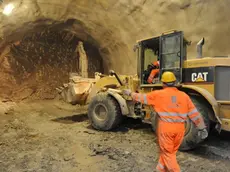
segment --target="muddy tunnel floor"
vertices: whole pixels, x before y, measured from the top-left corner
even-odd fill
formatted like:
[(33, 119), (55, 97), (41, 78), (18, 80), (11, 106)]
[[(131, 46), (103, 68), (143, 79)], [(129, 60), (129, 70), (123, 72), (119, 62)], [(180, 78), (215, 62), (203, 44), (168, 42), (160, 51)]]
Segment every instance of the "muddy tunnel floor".
[[(78, 171), (87, 172), (130, 172), (152, 172), (157, 163), (158, 153), (158, 148), (156, 143), (156, 139), (149, 125), (143, 124), (138, 120), (126, 119), (120, 127), (113, 131), (107, 132), (100, 132), (92, 129), (85, 113), (87, 107), (77, 106), (73, 106), (57, 100), (48, 100), (44, 101), (22, 102), (16, 104), (8, 102), (1, 105), (2, 110), (4, 107), (6, 112), (1, 114), (0, 127), (0, 172), (74, 172)], [(188, 172), (228, 172), (230, 168), (229, 157), (230, 159), (230, 140), (223, 136), (218, 136), (214, 131), (207, 141), (198, 148), (192, 151), (186, 152), (178, 152), (178, 160), (182, 170)]]

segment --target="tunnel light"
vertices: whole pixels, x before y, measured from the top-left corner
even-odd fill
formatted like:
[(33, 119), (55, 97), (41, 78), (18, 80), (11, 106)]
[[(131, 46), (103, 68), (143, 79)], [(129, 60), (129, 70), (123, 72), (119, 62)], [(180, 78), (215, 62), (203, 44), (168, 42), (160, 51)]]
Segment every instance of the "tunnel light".
[(3, 12), (4, 15), (10, 15), (12, 12), (14, 8), (14, 5), (13, 4), (9, 4), (5, 6)]

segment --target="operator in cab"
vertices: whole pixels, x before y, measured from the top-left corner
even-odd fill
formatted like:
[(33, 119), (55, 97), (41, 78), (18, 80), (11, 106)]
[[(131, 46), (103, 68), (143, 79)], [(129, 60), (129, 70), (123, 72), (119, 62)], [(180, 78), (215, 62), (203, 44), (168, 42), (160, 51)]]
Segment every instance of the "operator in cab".
[(150, 74), (147, 80), (148, 83), (151, 84), (153, 83), (155, 77), (156, 78), (159, 74), (160, 70), (159, 67), (160, 69), (160, 65), (159, 58), (158, 60), (152, 63), (151, 68), (152, 66)]
[(131, 96), (134, 101), (140, 102), (144, 104), (152, 106), (157, 114), (158, 119), (157, 130), (157, 138), (159, 145), (160, 151), (160, 155), (158, 163), (156, 170), (160, 172), (168, 172), (166, 171), (175, 172), (180, 172), (180, 168), (176, 158), (176, 154), (184, 138), (185, 130), (185, 123), (188, 118), (192, 119), (191, 120), (199, 130), (198, 135), (201, 139), (205, 139), (208, 135), (208, 132), (205, 125), (203, 118), (193, 103), (189, 96), (185, 93), (177, 89), (176, 84), (176, 78), (174, 73), (166, 71), (162, 75), (161, 80), (163, 84), (163, 89), (150, 92), (146, 94), (131, 92), (131, 90), (123, 90), (123, 94), (126, 95)]
[(152, 63), (148, 65), (147, 69), (145, 70), (143, 74), (144, 82), (146, 84), (154, 84), (156, 80), (154, 79), (157, 78), (158, 78), (160, 71), (160, 65), (159, 54), (158, 50), (154, 52), (154, 56), (156, 56), (157, 60), (152, 62)]

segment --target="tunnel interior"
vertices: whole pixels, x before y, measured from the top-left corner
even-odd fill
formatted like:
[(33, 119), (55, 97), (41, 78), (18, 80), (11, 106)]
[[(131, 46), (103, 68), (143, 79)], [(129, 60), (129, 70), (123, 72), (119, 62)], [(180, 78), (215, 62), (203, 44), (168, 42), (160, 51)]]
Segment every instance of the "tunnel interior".
[(56, 22), (48, 20), (38, 21), (34, 22), (34, 27), (27, 30), (23, 28), (18, 29), (17, 36), (17, 41), (14, 35), (9, 36), (9, 40), (12, 39), (11, 43), (7, 42), (2, 50), (0, 65), (0, 82), (2, 83), (0, 87), (0, 97), (7, 99), (20, 100), (29, 98), (32, 99), (52, 99), (57, 93), (55, 88), (61, 85), (68, 82), (70, 73), (80, 73), (79, 68), (79, 57), (80, 55), (77, 49), (79, 41), (83, 42), (84, 49), (88, 58), (88, 77), (93, 78), (95, 72), (104, 72), (103, 64), (103, 60), (96, 44), (92, 37), (79, 28), (73, 25), (77, 22), (75, 19), (69, 19), (64, 22)]
[[(75, 52), (78, 41), (82, 41), (89, 60), (90, 78), (95, 71), (107, 73), (112, 68), (117, 74), (136, 75), (137, 64), (136, 55), (133, 51), (133, 46), (137, 40), (148, 38), (158, 35), (169, 30), (179, 30), (184, 31), (186, 39), (192, 42), (188, 48), (187, 55), (189, 59), (196, 58), (196, 44), (204, 36), (206, 41), (203, 51), (205, 57), (217, 55), (229, 55), (229, 44), (230, 26), (228, 21), (228, 17), (230, 13), (228, 9), (230, 2), (224, 1), (220, 3), (214, 0), (204, 1), (200, 0), (172, 1), (161, 0), (155, 1), (146, 0), (128, 1), (106, 0), (68, 0), (64, 1), (56, 0), (0, 0), (0, 98), (6, 99), (23, 99), (27, 97), (40, 99), (53, 98), (55, 94), (55, 87), (59, 86), (68, 81), (69, 72), (77, 72), (78, 54)], [(6, 5), (14, 5), (11, 14), (3, 15)]]

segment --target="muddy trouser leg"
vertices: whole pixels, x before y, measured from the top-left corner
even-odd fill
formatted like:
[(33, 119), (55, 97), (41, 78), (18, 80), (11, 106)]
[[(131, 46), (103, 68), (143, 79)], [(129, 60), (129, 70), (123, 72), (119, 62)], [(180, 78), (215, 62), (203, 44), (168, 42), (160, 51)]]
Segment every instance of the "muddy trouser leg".
[[(180, 168), (177, 162), (176, 158), (176, 154), (182, 141), (183, 141), (184, 133), (185, 132), (172, 133), (168, 133), (159, 133), (158, 135), (160, 151), (160, 158), (157, 167), (158, 170), (163, 169), (170, 172), (180, 172)], [(164, 168), (159, 168), (162, 167)]]

